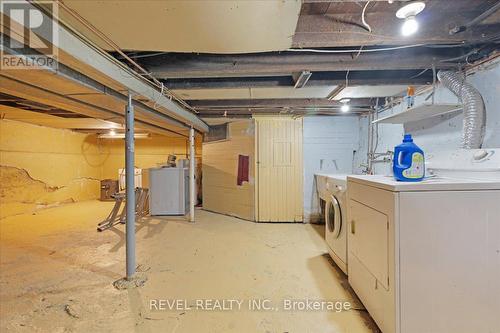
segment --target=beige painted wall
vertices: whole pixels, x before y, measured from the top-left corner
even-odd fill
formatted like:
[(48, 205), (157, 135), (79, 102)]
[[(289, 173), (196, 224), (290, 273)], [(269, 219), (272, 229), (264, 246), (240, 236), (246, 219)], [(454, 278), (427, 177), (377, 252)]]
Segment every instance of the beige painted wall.
[[(203, 166), (203, 207), (208, 210), (251, 220), (255, 220), (254, 213), (255, 209), (254, 202), (254, 163), (255, 137), (253, 120), (243, 120), (229, 124), (229, 139), (225, 141), (209, 143), (203, 144), (202, 156)], [(237, 184), (238, 160), (238, 154), (250, 156), (249, 182), (244, 182), (240, 187)]]
[(58, 203), (93, 199), (98, 198), (103, 161), (98, 148), (96, 136), (66, 130), (56, 129), (8, 120), (0, 120), (0, 217), (33, 211), (37, 208)]
[[(46, 127), (9, 120), (0, 120), (0, 218), (21, 213), (33, 212), (37, 209), (62, 203), (96, 199), (100, 197), (100, 179), (118, 179), (118, 169), (124, 167), (124, 140), (98, 139), (96, 135), (78, 133), (73, 131)], [(141, 168), (156, 167), (158, 163), (165, 163), (169, 154), (175, 154), (178, 158), (186, 158), (187, 139), (179, 137), (166, 137), (155, 135), (151, 138), (136, 140), (136, 167)], [(197, 137), (196, 151), (197, 161), (201, 161), (201, 137)], [(197, 178), (201, 185), (201, 177)]]
[[(161, 163), (165, 163), (169, 154), (177, 155), (177, 159), (186, 159), (189, 152), (188, 142), (185, 138), (176, 136), (168, 137), (158, 135), (154, 135), (150, 138), (146, 139), (136, 139), (135, 144), (135, 167), (144, 169), (156, 167)], [(102, 178), (118, 179), (118, 169), (125, 167), (124, 144), (124, 139), (118, 139), (112, 140), (108, 139), (100, 139), (99, 144), (101, 153), (104, 159)], [(195, 152), (197, 159), (201, 158), (201, 137), (196, 137), (196, 150)]]

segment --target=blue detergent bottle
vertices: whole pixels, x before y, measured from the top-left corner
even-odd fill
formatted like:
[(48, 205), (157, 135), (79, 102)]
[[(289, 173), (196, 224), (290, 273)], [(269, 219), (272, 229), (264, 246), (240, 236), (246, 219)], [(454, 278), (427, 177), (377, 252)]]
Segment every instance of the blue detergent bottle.
[(394, 153), (393, 166), (394, 177), (397, 181), (414, 182), (421, 181), (425, 175), (424, 152), (417, 145), (413, 143), (413, 139), (409, 133), (404, 135), (403, 143), (395, 147)]

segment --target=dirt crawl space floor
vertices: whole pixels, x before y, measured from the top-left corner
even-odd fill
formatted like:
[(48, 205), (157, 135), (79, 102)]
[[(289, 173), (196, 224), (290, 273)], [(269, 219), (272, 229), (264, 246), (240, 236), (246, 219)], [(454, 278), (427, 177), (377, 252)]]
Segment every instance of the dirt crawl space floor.
[[(303, 224), (258, 224), (200, 210), (196, 210), (197, 221), (194, 225), (180, 219), (146, 219), (137, 224), (137, 258), (140, 274), (148, 279), (143, 287), (121, 290), (114, 289), (113, 282), (124, 275), (125, 246), (124, 241), (124, 224), (98, 234), (96, 224), (107, 215), (113, 203), (89, 201), (39, 211), (33, 214), (12, 216), (0, 220), (0, 332), (280, 332), (348, 332), (352, 333), (379, 332), (372, 320), (348, 287), (346, 277), (332, 263), (327, 254), (323, 238), (323, 226)], [(284, 310), (284, 301), (305, 299), (350, 302), (352, 309), (339, 312), (328, 310)], [(223, 309), (217, 308), (217, 301), (227, 300)], [(251, 309), (248, 302), (253, 300), (254, 308), (261, 304), (262, 310)], [(177, 300), (174, 310), (167, 309)], [(240, 309), (236, 301), (242, 302)]]

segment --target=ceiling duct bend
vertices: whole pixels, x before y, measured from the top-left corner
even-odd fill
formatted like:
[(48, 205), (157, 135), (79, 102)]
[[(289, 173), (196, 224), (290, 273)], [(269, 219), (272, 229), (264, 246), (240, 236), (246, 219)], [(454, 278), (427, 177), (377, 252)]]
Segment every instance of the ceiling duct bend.
[(464, 118), (463, 123), (463, 129), (462, 148), (467, 149), (476, 149), (481, 147), (483, 141), (485, 126), (486, 115), (485, 114), (485, 107), (483, 99), (479, 91), (470, 84), (465, 81), (465, 77), (457, 73), (450, 71), (440, 71), (438, 74), (438, 78), (441, 83), (459, 97), (463, 105)]

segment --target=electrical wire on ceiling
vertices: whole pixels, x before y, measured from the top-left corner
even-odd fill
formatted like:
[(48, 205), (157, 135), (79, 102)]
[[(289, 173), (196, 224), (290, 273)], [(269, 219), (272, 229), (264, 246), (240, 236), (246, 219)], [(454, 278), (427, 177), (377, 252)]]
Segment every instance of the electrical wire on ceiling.
[(422, 47), (433, 48), (457, 48), (464, 47), (480, 43), (490, 42), (494, 42), (500, 38), (500, 33), (489, 37), (478, 42), (471, 42), (467, 43), (461, 42), (454, 44), (431, 44), (423, 43), (397, 46), (381, 48), (370, 48), (364, 49), (364, 45), (359, 49), (322, 49), (300, 48), (291, 48), (284, 51), (291, 52), (300, 52), (323, 53), (363, 53), (380, 52)]
[(352, 112), (352, 111), (348, 114), (338, 112), (338, 110), (332, 110), (334, 109), (330, 110), (321, 110), (307, 111), (302, 114), (295, 114), (291, 117), (294, 119), (298, 119), (310, 116), (316, 116), (320, 115), (325, 116), (343, 116), (355, 114), (364, 114), (370, 111), (368, 110), (360, 110)]
[(288, 49), (285, 51), (294, 52), (301, 52), (324, 53), (364, 53), (377, 52), (390, 51), (404, 49), (426, 46), (426, 44), (413, 44), (411, 45), (407, 45), (391, 47), (384, 48), (366, 49), (344, 49), (340, 50), (318, 49)]
[(452, 48), (463, 47), (467, 46), (467, 43), (463, 42), (459, 42), (461, 43), (453, 44), (441, 44), (431, 45), (433, 44), (426, 45), (426, 47), (431, 48)]
[(461, 60), (465, 58), (466, 59), (470, 56), (474, 54), (476, 54), (480, 52), (480, 49), (474, 49), (470, 51), (463, 55), (456, 57), (445, 59), (440, 60), (440, 62), (451, 62)]
[(372, 29), (370, 25), (366, 22), (365, 15), (367, 7), (371, 1), (367, 1), (363, 8), (362, 13), (362, 22), (363, 24), (370, 33), (372, 32)]
[(169, 52), (157, 52), (155, 53), (142, 54), (136, 55), (130, 55), (129, 57), (134, 59), (150, 57), (156, 56), (163, 55)]
[(410, 78), (410, 79), (414, 79), (418, 77), (419, 77), (425, 73), (429, 70), (430, 70), (430, 68), (426, 68), (428, 69), (425, 69), (417, 74), (411, 77)]
[(353, 58), (356, 59), (360, 56), (362, 49), (363, 51), (364, 46), (365, 45), (362, 45), (359, 50), (355, 57)]
[[(290, 48), (283, 51), (292, 52), (301, 52), (324, 53), (356, 53), (358, 57), (362, 53), (390, 51), (402, 49), (422, 47), (433, 48), (457, 48), (464, 47), (475, 43), (471, 43), (460, 42), (455, 44), (427, 44), (423, 43), (390, 47), (369, 49), (364, 49), (365, 46), (361, 46), (360, 49), (338, 49), (334, 50), (330, 49)], [(130, 58), (134, 59), (152, 57), (168, 54), (170, 52), (157, 52), (157, 53), (134, 55), (129, 55)], [(500, 34), (481, 41), (482, 42), (494, 41), (496, 39), (500, 38)]]

